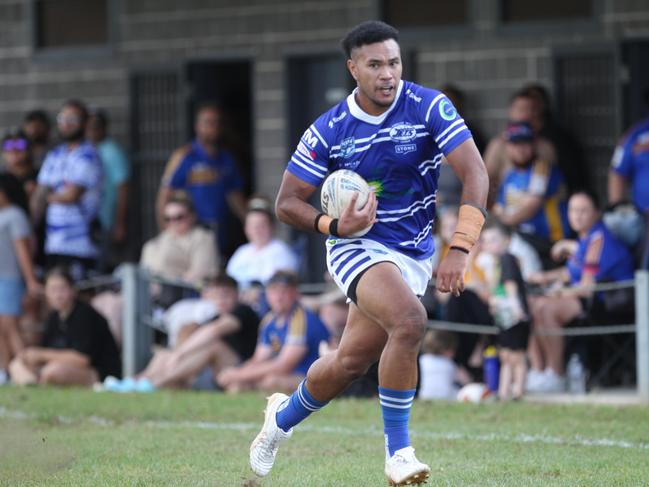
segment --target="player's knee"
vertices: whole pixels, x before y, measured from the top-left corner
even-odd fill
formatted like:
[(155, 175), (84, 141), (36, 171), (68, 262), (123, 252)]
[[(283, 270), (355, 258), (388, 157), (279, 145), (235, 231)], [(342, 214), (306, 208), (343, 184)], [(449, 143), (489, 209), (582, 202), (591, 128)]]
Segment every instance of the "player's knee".
[(411, 345), (418, 345), (423, 339), (425, 333), (425, 329), (427, 321), (427, 317), (423, 307), (420, 309), (416, 309), (409, 311), (400, 317), (393, 329), (393, 335), (400, 340), (406, 342)]
[(342, 369), (346, 377), (351, 380), (354, 380), (362, 376), (366, 373), (369, 368), (370, 364), (367, 363), (367, 361), (359, 357), (353, 356), (343, 356), (339, 358), (339, 362)]

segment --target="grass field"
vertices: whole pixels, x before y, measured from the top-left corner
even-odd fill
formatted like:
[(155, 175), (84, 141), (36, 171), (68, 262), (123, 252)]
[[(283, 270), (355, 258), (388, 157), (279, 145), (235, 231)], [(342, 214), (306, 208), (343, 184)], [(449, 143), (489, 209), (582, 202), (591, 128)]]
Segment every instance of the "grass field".
[[(256, 480), (247, 463), (249, 444), (261, 424), (264, 400), (261, 395), (228, 396), (214, 393), (162, 392), (149, 395), (116, 395), (78, 390), (0, 388), (0, 485), (93, 486), (380, 486), (387, 485), (383, 475), (383, 441), (377, 400), (338, 400), (303, 424), (281, 449), (274, 470), (264, 480)], [(416, 403), (412, 412), (413, 438), (419, 457), (431, 465), (433, 473), (428, 485), (481, 486), (649, 486), (649, 407), (553, 406), (524, 403), (475, 405)]]

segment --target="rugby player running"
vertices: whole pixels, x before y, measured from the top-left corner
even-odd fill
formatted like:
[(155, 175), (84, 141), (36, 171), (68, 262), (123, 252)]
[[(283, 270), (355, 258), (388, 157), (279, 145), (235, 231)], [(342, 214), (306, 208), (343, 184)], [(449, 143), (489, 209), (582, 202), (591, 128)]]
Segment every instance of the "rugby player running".
[[(448, 256), (438, 266), (436, 286), (440, 292), (462, 293), (467, 256), (477, 240), (485, 218), (488, 179), (484, 164), (466, 125), (446, 96), (439, 92), (401, 79), (402, 69), (397, 30), (381, 21), (366, 21), (353, 28), (342, 40), (348, 69), (358, 86), (347, 98), (321, 116), (305, 131), (286, 169), (276, 202), (278, 219), (300, 229), (327, 233), (327, 264), (330, 273), (351, 302), (347, 321), (338, 350), (322, 357), (311, 366), (304, 381), (290, 397), (277, 392), (268, 398), (264, 425), (250, 447), (250, 464), (257, 476), (268, 475), (280, 444), (292, 435), (293, 427), (341, 393), (352, 381), (363, 375), (372, 364), (379, 360), (379, 400), (384, 423), (386, 457), (385, 473), (391, 485), (420, 484), (430, 476), (430, 467), (417, 459), (409, 439), (408, 420), (417, 382), (417, 357), (428, 317), (420, 300), (431, 278), (434, 247), (432, 232), (439, 167), (444, 157), (464, 184), (459, 219)], [(355, 170), (375, 189), (362, 209), (355, 209), (355, 197), (337, 220), (321, 213), (307, 202), (328, 173), (343, 168)], [(373, 223), (371, 230), (359, 239), (350, 236)]]

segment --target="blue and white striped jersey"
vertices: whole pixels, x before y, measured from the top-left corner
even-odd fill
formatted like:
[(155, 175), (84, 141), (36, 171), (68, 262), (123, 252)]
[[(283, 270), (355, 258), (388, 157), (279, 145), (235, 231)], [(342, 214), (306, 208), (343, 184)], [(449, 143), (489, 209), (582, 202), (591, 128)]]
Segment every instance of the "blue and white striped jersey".
[(364, 177), (375, 190), (378, 197), (377, 222), (365, 236), (416, 259), (426, 259), (434, 253), (432, 230), (435, 213), (437, 183), (442, 156), (448, 154), (470, 137), (471, 133), (447, 97), (438, 91), (401, 80), (394, 102), (387, 111), (378, 116), (367, 115), (355, 102), (355, 90), (344, 100), (322, 115), (306, 130), (288, 164), (287, 170), (310, 185), (319, 186), (328, 173), (340, 169), (350, 169)]

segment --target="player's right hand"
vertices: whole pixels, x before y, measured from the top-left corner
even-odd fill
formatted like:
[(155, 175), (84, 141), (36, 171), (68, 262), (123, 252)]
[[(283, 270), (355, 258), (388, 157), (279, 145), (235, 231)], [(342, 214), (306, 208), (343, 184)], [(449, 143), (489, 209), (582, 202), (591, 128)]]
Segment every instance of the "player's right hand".
[(356, 209), (356, 202), (360, 193), (355, 193), (347, 206), (343, 211), (338, 221), (338, 234), (342, 237), (348, 236), (364, 229), (373, 224), (377, 221), (376, 216), (376, 212), (378, 205), (378, 200), (373, 190), (369, 192), (367, 203), (359, 210)]

